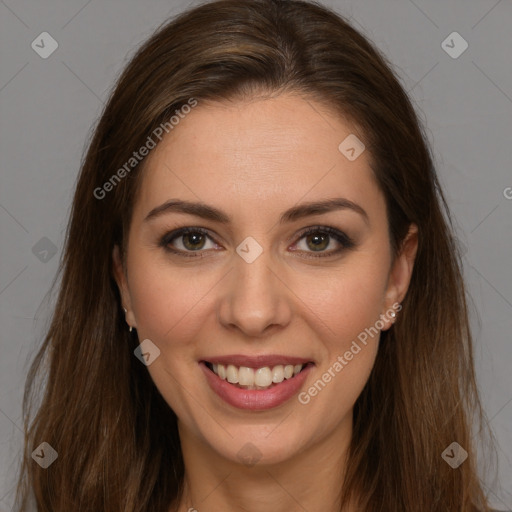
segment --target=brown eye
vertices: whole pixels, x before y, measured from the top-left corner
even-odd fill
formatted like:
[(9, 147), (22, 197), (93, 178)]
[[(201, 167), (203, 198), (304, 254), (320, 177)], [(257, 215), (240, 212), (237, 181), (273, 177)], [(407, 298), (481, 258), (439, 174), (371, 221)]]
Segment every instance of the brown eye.
[(202, 249), (205, 243), (206, 238), (203, 234), (195, 232), (190, 232), (192, 233), (187, 233), (181, 236), (183, 245), (186, 249), (193, 250), (197, 250)]
[[(200, 228), (187, 227), (176, 230), (167, 234), (161, 239), (160, 244), (167, 251), (188, 256), (194, 256), (193, 252), (201, 253), (201, 251), (206, 252), (207, 249), (213, 249), (216, 245), (207, 231)], [(206, 245), (210, 242), (210, 246)]]
[(317, 233), (315, 234), (311, 234), (306, 237), (306, 242), (310, 248), (314, 251), (321, 251), (328, 247), (330, 239), (330, 235)]
[[(335, 255), (347, 249), (355, 247), (354, 241), (344, 233), (334, 228), (328, 227), (317, 226), (308, 229), (301, 234), (299, 241), (296, 245), (298, 250), (305, 253), (310, 257), (326, 257)], [(334, 244), (334, 249), (326, 250)]]

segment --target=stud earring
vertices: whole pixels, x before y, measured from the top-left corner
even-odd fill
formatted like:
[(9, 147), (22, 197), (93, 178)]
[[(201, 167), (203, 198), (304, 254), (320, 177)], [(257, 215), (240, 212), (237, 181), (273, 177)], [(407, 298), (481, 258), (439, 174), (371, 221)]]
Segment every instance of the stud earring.
[[(389, 316), (391, 317), (393, 324), (396, 319), (397, 315), (397, 312), (393, 311), (392, 310), (389, 314)], [(399, 304), (399, 310), (398, 310), (399, 312), (402, 308), (401, 304)]]

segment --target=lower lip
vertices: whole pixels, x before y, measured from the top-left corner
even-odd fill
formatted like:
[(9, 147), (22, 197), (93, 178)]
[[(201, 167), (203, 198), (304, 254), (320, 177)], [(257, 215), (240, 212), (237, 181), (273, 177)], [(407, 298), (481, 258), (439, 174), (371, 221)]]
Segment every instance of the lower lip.
[(200, 362), (199, 364), (205, 375), (210, 386), (215, 393), (226, 402), (231, 405), (240, 409), (255, 410), (267, 410), (278, 406), (284, 403), (294, 396), (300, 389), (308, 375), (313, 365), (309, 364), (300, 372), (292, 378), (286, 379), (282, 382), (270, 388), (262, 390), (251, 390), (243, 389), (229, 383), (221, 378), (207, 367), (204, 362)]

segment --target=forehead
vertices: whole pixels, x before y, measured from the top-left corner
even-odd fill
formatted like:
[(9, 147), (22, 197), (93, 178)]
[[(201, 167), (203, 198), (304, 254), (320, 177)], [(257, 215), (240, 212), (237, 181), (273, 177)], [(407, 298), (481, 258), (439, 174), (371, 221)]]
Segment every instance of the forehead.
[(293, 95), (282, 95), (274, 98), (228, 103), (198, 103), (158, 145), (148, 156), (145, 165), (138, 203), (141, 214), (172, 197), (197, 200), (227, 208), (237, 205), (238, 210), (245, 209), (249, 213), (256, 208), (282, 209), (303, 199), (308, 201), (340, 195), (354, 201), (372, 204), (377, 208), (384, 204), (369, 164), (370, 158), (367, 151), (351, 162), (339, 148), (340, 144), (355, 131), (348, 121), (311, 100)]

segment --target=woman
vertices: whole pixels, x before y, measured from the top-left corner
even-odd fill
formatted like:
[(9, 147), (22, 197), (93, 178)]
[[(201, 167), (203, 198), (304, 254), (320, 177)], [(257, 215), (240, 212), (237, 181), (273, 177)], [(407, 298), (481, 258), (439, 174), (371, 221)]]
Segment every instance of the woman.
[[(52, 323), (28, 378), (26, 400), (26, 453), (18, 490), (19, 510), (26, 511), (31, 493), (39, 511), (211, 511), (215, 510), (332, 511), (489, 511), (478, 475), (470, 419), (483, 417), (476, 387), (461, 265), (447, 209), (422, 128), (407, 96), (381, 54), (343, 19), (317, 4), (293, 0), (222, 0), (196, 7), (166, 24), (139, 50), (118, 81), (92, 138), (77, 184), (62, 263), (62, 281)], [(39, 372), (48, 376), (41, 405), (32, 420), (29, 414), (31, 391), (36, 391)]]

